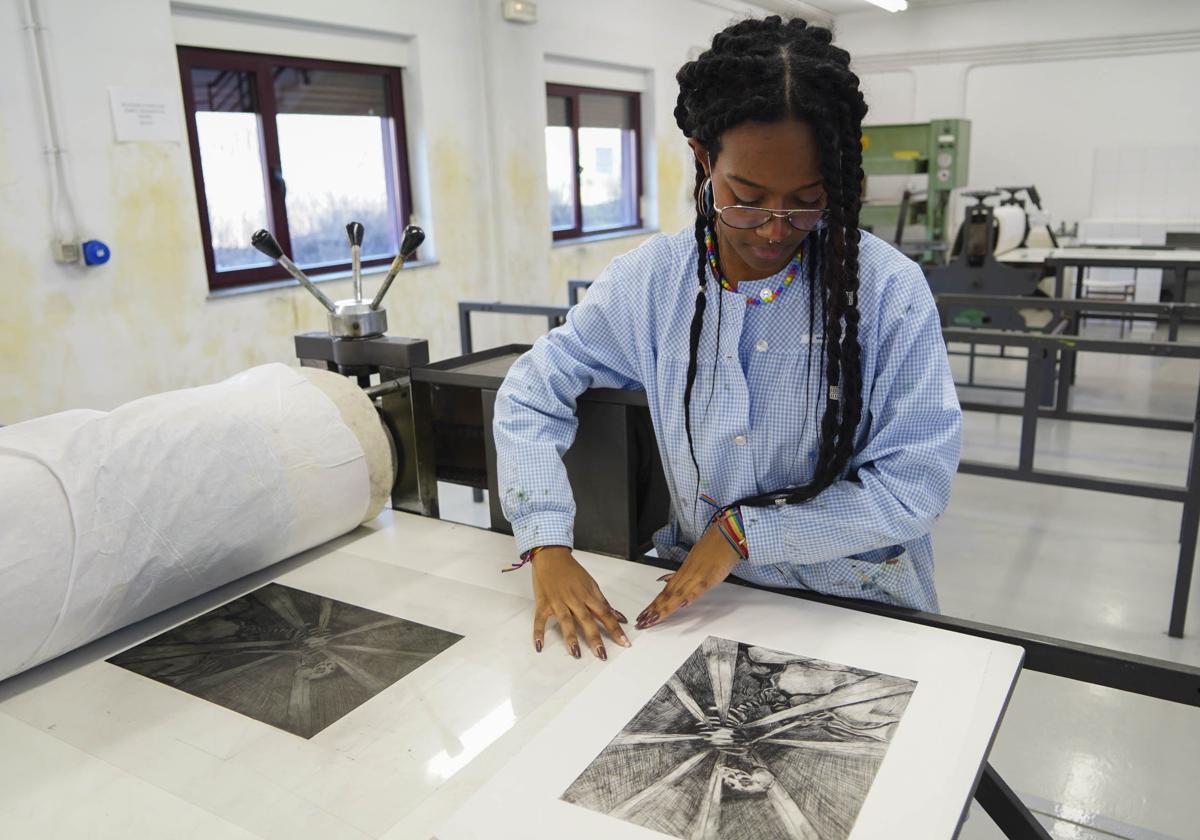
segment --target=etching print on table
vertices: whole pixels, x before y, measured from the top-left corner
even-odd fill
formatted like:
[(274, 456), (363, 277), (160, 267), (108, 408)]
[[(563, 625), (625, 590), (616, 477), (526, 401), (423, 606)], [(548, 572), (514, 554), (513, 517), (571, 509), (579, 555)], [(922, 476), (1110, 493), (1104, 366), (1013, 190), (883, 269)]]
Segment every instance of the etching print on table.
[(848, 837), (915, 687), (914, 681), (709, 636), (561, 795), (562, 800), (685, 840), (704, 838), (835, 840)]
[(462, 636), (278, 584), (273, 582), (111, 658), (112, 663), (301, 737), (308, 739), (458, 641)]

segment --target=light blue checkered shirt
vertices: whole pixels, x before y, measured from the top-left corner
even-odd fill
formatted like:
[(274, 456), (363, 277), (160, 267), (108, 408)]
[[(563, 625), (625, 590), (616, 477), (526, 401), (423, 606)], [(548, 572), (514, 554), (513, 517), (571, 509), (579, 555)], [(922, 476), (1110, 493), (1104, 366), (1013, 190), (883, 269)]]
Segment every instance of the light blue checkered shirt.
[[(702, 492), (722, 503), (805, 483), (812, 476), (825, 397), (820, 310), (817, 305), (816, 335), (810, 335), (808, 265), (775, 302), (748, 307), (744, 297), (777, 287), (784, 275), (741, 283), (736, 293), (721, 291), (721, 318), (714, 303), (718, 287), (711, 276), (692, 403), (692, 423), (699, 482), (684, 432), (683, 403), (690, 326), (696, 292), (696, 243), (691, 228), (672, 236), (659, 235), (611, 262), (561, 326), (540, 339), (511, 369), (497, 397), (494, 426), (503, 510), (513, 527), (519, 553), (537, 545), (573, 545), (574, 502), (561, 456), (575, 440), (575, 398), (589, 387), (644, 388), (672, 500), (671, 522), (654, 536), (660, 555), (681, 562), (708, 522), (713, 509), (696, 498)], [(932, 295), (920, 269), (879, 238), (864, 233), (860, 251), (860, 308), (864, 411), (847, 476), (805, 504), (742, 509), (750, 555), (732, 571), (738, 577), (767, 586), (811, 589), (833, 595), (872, 599), (927, 610), (937, 610), (930, 528), (947, 504), (960, 453), (961, 415)]]

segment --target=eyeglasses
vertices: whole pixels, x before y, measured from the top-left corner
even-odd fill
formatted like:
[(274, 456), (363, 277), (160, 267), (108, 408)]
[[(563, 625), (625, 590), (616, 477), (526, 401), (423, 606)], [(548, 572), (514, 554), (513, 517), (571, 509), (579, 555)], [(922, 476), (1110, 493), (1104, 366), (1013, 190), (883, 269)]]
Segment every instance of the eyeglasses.
[[(758, 228), (769, 223), (774, 218), (784, 218), (793, 229), (805, 231), (814, 229), (827, 214), (827, 208), (777, 210), (739, 205), (730, 205), (722, 207), (712, 206), (712, 212), (716, 213), (725, 224), (732, 228), (745, 230)], [(701, 196), (707, 191), (711, 202), (711, 180), (706, 179), (701, 189)]]
[(738, 229), (754, 229), (769, 223), (774, 218), (785, 218), (790, 226), (796, 230), (805, 231), (814, 229), (828, 211), (824, 208), (813, 209), (777, 210), (737, 205), (722, 207), (714, 207), (715, 212), (727, 226)]

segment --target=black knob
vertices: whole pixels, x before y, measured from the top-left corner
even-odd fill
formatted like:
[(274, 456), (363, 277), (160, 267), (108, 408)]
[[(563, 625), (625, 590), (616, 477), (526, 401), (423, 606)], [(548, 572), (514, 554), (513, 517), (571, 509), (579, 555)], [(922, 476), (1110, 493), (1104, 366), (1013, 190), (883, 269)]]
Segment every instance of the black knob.
[(274, 260), (279, 260), (283, 255), (282, 249), (277, 241), (271, 233), (265, 229), (260, 229), (251, 236), (251, 244), (260, 252)]
[(360, 222), (353, 221), (346, 225), (346, 229), (350, 244), (353, 246), (361, 246), (364, 234), (364, 227)]
[(425, 238), (425, 233), (422, 228), (414, 225), (410, 225), (405, 228), (400, 248), (400, 254), (407, 259), (412, 253), (416, 251), (423, 242)]

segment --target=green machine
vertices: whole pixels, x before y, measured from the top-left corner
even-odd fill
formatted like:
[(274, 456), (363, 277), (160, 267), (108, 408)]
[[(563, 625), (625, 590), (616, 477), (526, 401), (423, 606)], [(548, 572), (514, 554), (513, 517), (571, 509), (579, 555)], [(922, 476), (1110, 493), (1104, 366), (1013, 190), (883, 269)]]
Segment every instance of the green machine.
[(927, 175), (927, 186), (925, 191), (906, 189), (898, 202), (867, 202), (862, 206), (860, 224), (885, 239), (901, 244), (905, 226), (912, 224), (924, 224), (928, 241), (904, 243), (910, 256), (922, 255), (924, 261), (945, 262), (950, 228), (947, 210), (951, 191), (967, 186), (971, 121), (963, 119), (939, 119), (932, 122), (862, 126), (863, 167), (868, 180), (873, 176)]

